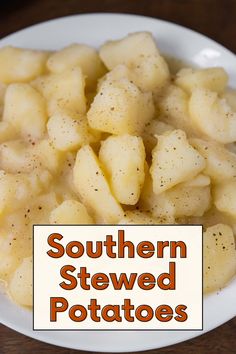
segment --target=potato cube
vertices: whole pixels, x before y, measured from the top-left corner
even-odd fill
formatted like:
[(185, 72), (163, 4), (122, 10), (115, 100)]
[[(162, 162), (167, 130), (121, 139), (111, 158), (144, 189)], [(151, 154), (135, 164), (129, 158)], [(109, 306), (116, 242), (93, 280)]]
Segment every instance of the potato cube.
[(219, 67), (211, 67), (213, 68), (196, 69), (188, 68), (184, 68), (180, 70), (177, 74), (177, 79), (176, 77), (175, 83), (189, 94), (194, 90), (192, 89), (201, 88), (207, 89), (221, 93), (224, 91), (228, 81), (228, 76), (226, 72), (223, 68)]
[(43, 139), (37, 144), (36, 149), (36, 153), (41, 164), (52, 173), (55, 174), (59, 173), (61, 171), (63, 162), (65, 157), (63, 152), (55, 148), (52, 141), (49, 140), (51, 139)]
[(41, 193), (46, 189), (48, 189), (51, 181), (51, 176), (49, 172), (45, 170), (38, 169), (28, 174), (21, 173), (19, 174), (10, 174), (0, 170), (0, 215), (4, 213), (11, 212), (17, 209), (22, 207), (33, 198), (34, 198)]
[(144, 171), (145, 153), (145, 149), (141, 138), (139, 137), (128, 135), (123, 135), (119, 136), (112, 136), (103, 141), (101, 147), (99, 154), (99, 158), (106, 172), (111, 189), (116, 199), (123, 204), (133, 205), (137, 203), (140, 195), (141, 189), (143, 185), (145, 176)]
[(218, 224), (208, 228), (204, 234), (203, 240), (204, 248), (203, 247), (204, 255), (204, 292), (211, 292), (219, 289), (226, 285), (229, 281), (235, 274), (236, 270), (236, 258), (235, 241), (233, 233), (231, 228), (227, 225), (222, 224)]
[(164, 135), (158, 136), (158, 141), (157, 145), (154, 149), (152, 155), (153, 157), (150, 171), (153, 181), (153, 187), (154, 193), (158, 194), (165, 191), (179, 183), (184, 182), (194, 177), (204, 169), (205, 165), (204, 158), (189, 144), (184, 132), (180, 130), (174, 130), (174, 131), (165, 133)]
[(236, 141), (236, 112), (233, 112), (231, 108), (225, 99), (220, 99), (217, 95), (217, 93), (209, 90), (203, 89), (194, 89), (191, 97), (189, 103), (189, 110), (192, 122), (202, 134), (220, 143), (225, 144), (230, 143)]
[(85, 77), (86, 82), (86, 86), (91, 89), (96, 87), (96, 83), (99, 77), (105, 74), (105, 68), (99, 57), (97, 51), (93, 48), (85, 45), (79, 44), (72, 44), (52, 54), (49, 58), (47, 62), (47, 66), (49, 70), (53, 73), (61, 73), (66, 70), (72, 68), (76, 66), (80, 67)]
[(16, 173), (23, 172), (28, 173), (39, 166), (39, 163), (34, 146), (30, 145), (25, 142), (21, 140), (13, 140), (0, 145), (0, 167), (7, 172), (12, 173)]
[(55, 74), (51, 74), (40, 78), (32, 84), (43, 94), (47, 101), (48, 105), (48, 112), (50, 116), (56, 113), (67, 112), (72, 112), (72, 114), (78, 113), (83, 114), (86, 112), (85, 82), (85, 79), (80, 67), (74, 67), (61, 73)]
[(7, 46), (0, 49), (0, 81), (7, 84), (11, 83), (22, 82), (27, 82), (44, 73), (46, 68), (46, 61), (48, 56), (48, 52), (38, 51), (18, 48)]
[(33, 296), (33, 290), (32, 292), (33, 283), (32, 285), (33, 274), (32, 257), (27, 257), (29, 258), (24, 258), (22, 262), (19, 266), (15, 271), (12, 276), (9, 283), (9, 291), (10, 295), (15, 302), (22, 306), (32, 306)]
[(75, 200), (65, 200), (65, 201), (61, 203), (58, 207), (53, 210), (52, 211), (50, 215), (50, 223), (53, 224), (93, 224), (93, 220), (88, 213), (84, 205), (79, 202)]
[(145, 180), (138, 205), (139, 205), (140, 209), (151, 213), (154, 217), (159, 218), (166, 220), (166, 223), (174, 223), (174, 219), (175, 209), (172, 203), (168, 197), (166, 192), (156, 195), (153, 191), (153, 182), (149, 170), (149, 168), (146, 164), (145, 171)]
[(231, 180), (233, 181), (226, 182), (218, 185), (214, 188), (213, 192), (215, 207), (216, 205), (217, 209), (225, 213), (234, 217), (236, 217), (236, 180)]
[(114, 197), (111, 191), (101, 166), (97, 157), (89, 145), (83, 147), (78, 151), (73, 172), (73, 178), (75, 187), (83, 202), (90, 212), (91, 210), (93, 215), (95, 215), (97, 222), (112, 223), (117, 223), (123, 216), (123, 211), (120, 205)]
[(84, 117), (76, 119), (68, 115), (58, 113), (51, 116), (48, 121), (47, 126), (49, 137), (56, 149), (63, 151), (69, 151), (78, 149), (80, 146), (84, 145), (89, 142), (88, 126), (85, 118)]
[(152, 121), (146, 124), (142, 135), (145, 147), (147, 153), (150, 154), (157, 143), (157, 135), (161, 135), (166, 132), (174, 130), (174, 127), (168, 124), (157, 119), (153, 119)]
[(151, 93), (143, 93), (133, 84), (127, 79), (120, 79), (122, 80), (111, 81), (107, 80), (103, 82), (87, 114), (90, 126), (95, 129), (113, 134), (140, 134), (144, 128), (145, 124), (152, 119), (154, 112), (154, 107)]
[(163, 57), (158, 54), (153, 54), (155, 55), (150, 55), (142, 57), (138, 57), (130, 66), (131, 75), (131, 79), (135, 84), (137, 86), (143, 91), (153, 91), (158, 88), (159, 89), (163, 87), (168, 81), (170, 79), (170, 75), (169, 71), (168, 66)]
[(174, 214), (175, 218), (186, 216), (202, 216), (206, 211), (210, 209), (211, 203), (211, 192), (209, 186), (195, 186), (191, 185), (191, 182), (186, 182), (178, 185), (172, 188), (165, 192), (167, 198), (173, 206), (174, 210)]
[(16, 84), (10, 84), (7, 89), (5, 97), (5, 102), (3, 116), (3, 120), (12, 124), (18, 133), (23, 137), (29, 139), (40, 139), (44, 135), (46, 128), (47, 115), (46, 110), (46, 105), (43, 97), (34, 89), (28, 84), (20, 83)]
[(161, 120), (162, 120), (168, 124), (173, 126), (177, 129), (181, 129), (185, 131), (188, 136), (194, 135), (198, 132), (196, 128), (192, 123), (189, 115), (188, 108), (188, 103), (189, 99), (187, 93), (180, 88), (174, 85), (169, 85), (163, 90), (155, 96), (155, 99)]
[(147, 175), (139, 204), (141, 209), (149, 211), (149, 209), (154, 217), (165, 218), (167, 223), (174, 223), (175, 218), (186, 216), (201, 216), (209, 209), (211, 204), (210, 181), (206, 176), (199, 175), (192, 180), (180, 184), (160, 194), (156, 195), (153, 191), (151, 177)]
[(137, 57), (143, 56), (154, 55), (159, 53), (156, 44), (150, 32), (138, 32), (136, 33), (132, 33), (120, 40), (109, 41), (102, 45), (100, 49), (99, 54), (106, 67), (110, 70), (119, 64), (124, 64), (128, 65), (137, 59)]
[(207, 141), (199, 139), (191, 139), (190, 142), (199, 152), (205, 159), (206, 165), (204, 172), (211, 178), (214, 183), (220, 183), (231, 178), (236, 177), (236, 155), (228, 150), (222, 145), (212, 141)]

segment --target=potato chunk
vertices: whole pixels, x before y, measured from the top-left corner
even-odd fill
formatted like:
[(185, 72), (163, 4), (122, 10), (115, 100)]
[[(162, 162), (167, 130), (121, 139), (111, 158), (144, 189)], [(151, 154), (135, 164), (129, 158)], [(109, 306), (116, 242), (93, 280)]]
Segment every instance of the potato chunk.
[(3, 120), (12, 124), (19, 134), (24, 138), (39, 139), (44, 135), (46, 128), (47, 115), (46, 110), (46, 105), (43, 97), (34, 89), (28, 84), (19, 83), (17, 84), (12, 84), (8, 86), (5, 97), (5, 102), (3, 116)]
[(143, 91), (153, 91), (158, 88), (159, 89), (163, 87), (167, 83), (170, 78), (170, 74), (169, 71), (168, 66), (163, 57), (158, 54), (150, 55), (142, 57), (138, 57), (130, 66), (131, 75), (131, 79), (135, 84), (137, 86)]
[(139, 137), (128, 135), (124, 135), (120, 136), (112, 136), (102, 142), (101, 148), (99, 154), (99, 158), (108, 176), (108, 180), (112, 191), (117, 200), (123, 204), (133, 205), (137, 203), (140, 195), (141, 189), (143, 185), (145, 176), (144, 172), (145, 150), (141, 137)]
[(215, 187), (213, 193), (215, 205), (217, 209), (225, 213), (234, 217), (236, 217), (236, 180), (233, 180), (226, 183), (226, 182)]
[(52, 141), (49, 140), (51, 139), (43, 139), (38, 143), (36, 147), (36, 151), (38, 158), (42, 165), (52, 173), (55, 174), (59, 173), (63, 167), (64, 157), (65, 159), (64, 152), (61, 151), (55, 148)]
[(167, 221), (165, 222), (168, 223), (174, 223), (175, 218), (174, 220), (175, 209), (172, 202), (171, 201), (168, 197), (166, 193), (166, 192), (159, 194), (158, 195), (153, 192), (153, 182), (150, 174), (148, 170), (148, 166), (147, 165), (145, 169), (146, 175), (143, 189), (142, 190), (138, 206), (139, 205), (140, 209), (149, 212), (154, 216), (152, 217), (162, 218)]
[(153, 151), (153, 159), (150, 171), (153, 181), (153, 187), (154, 193), (158, 194), (180, 183), (191, 179), (204, 169), (205, 165), (204, 158), (189, 144), (185, 133), (180, 130), (174, 130), (174, 131), (165, 133), (164, 135), (158, 136), (158, 142)]
[(151, 178), (148, 176), (145, 181), (144, 188), (143, 188), (139, 204), (142, 210), (152, 211), (151, 212), (154, 217), (165, 218), (167, 223), (173, 223), (175, 218), (186, 216), (201, 216), (211, 207), (210, 179), (203, 175), (199, 175), (192, 180), (180, 184), (160, 194), (156, 195), (153, 191)]
[(33, 198), (41, 193), (48, 188), (51, 181), (51, 176), (48, 171), (44, 170), (37, 169), (35, 173), (34, 171), (29, 174), (22, 174), (24, 173), (16, 174), (10, 174), (0, 170), (0, 215), (4, 213), (13, 211), (19, 208), (24, 206), (26, 202), (28, 202)]
[(186, 182), (178, 185), (172, 188), (165, 192), (166, 193), (166, 197), (173, 206), (174, 210), (174, 214), (175, 218), (186, 216), (202, 216), (210, 208), (211, 204), (211, 194), (209, 186), (192, 186), (190, 182)]
[(204, 244), (204, 292), (211, 292), (220, 288), (226, 285), (228, 281), (232, 278), (236, 271), (236, 257), (235, 242), (233, 233), (231, 228), (227, 225), (222, 224), (218, 224), (208, 228), (204, 234), (203, 240)]
[(138, 57), (128, 66), (121, 64), (114, 67), (111, 71), (106, 74), (105, 78), (112, 80), (118, 80), (123, 78), (127, 78), (137, 86), (140, 90), (144, 92), (149, 91), (153, 91), (164, 87), (170, 78), (168, 66), (163, 57), (158, 54), (143, 56)]
[(236, 112), (233, 112), (231, 108), (228, 104), (225, 99), (220, 99), (215, 92), (209, 90), (203, 89), (195, 89), (192, 93), (189, 103), (189, 110), (192, 122), (199, 130), (204, 135), (220, 143), (227, 144), (236, 141)]
[(211, 177), (212, 181), (215, 183), (220, 183), (226, 180), (236, 177), (236, 155), (228, 150), (222, 145), (212, 141), (207, 141), (199, 139), (191, 139), (191, 143), (200, 153), (204, 157), (206, 162), (206, 166), (204, 171), (207, 175)]
[(75, 200), (66, 200), (60, 204), (56, 209), (52, 210), (51, 214), (50, 215), (50, 223), (53, 224), (92, 224), (93, 220), (88, 213), (84, 205), (79, 202)]
[(25, 306), (32, 306), (32, 302), (33, 298), (32, 289), (33, 285), (32, 284), (33, 274), (32, 257), (27, 257), (29, 258), (24, 258), (22, 262), (19, 266), (15, 271), (12, 276), (9, 283), (9, 292), (12, 299), (20, 305)]
[(154, 107), (151, 93), (143, 93), (133, 84), (127, 79), (120, 79), (122, 80), (111, 81), (107, 80), (102, 83), (100, 89), (95, 98), (87, 114), (90, 126), (95, 129), (113, 134), (140, 134), (144, 128), (145, 124), (152, 119), (154, 112)]
[(5, 46), (7, 47), (0, 48), (0, 81), (7, 84), (11, 83), (22, 82), (27, 82), (44, 73), (46, 68), (46, 61), (48, 56), (48, 52), (30, 50), (26, 49), (17, 48), (9, 46)]
[(82, 69), (83, 74), (86, 78), (86, 85), (90, 88), (96, 88), (96, 81), (105, 73), (105, 69), (102, 63), (96, 50), (93, 48), (86, 45), (78, 44), (72, 44), (52, 54), (49, 58), (47, 62), (47, 68), (53, 73), (61, 73), (66, 70), (74, 67), (78, 66)]
[(157, 119), (153, 119), (151, 122), (147, 123), (144, 129), (142, 136), (144, 142), (145, 148), (147, 153), (150, 154), (157, 143), (157, 135), (161, 135), (169, 131), (173, 131), (174, 127), (168, 124)]
[(75, 187), (83, 202), (93, 213), (98, 221), (106, 223), (116, 223), (123, 217), (123, 211), (120, 205), (112, 194), (108, 183), (97, 157), (90, 146), (86, 145), (78, 151), (73, 172), (73, 179)]
[(221, 93), (224, 91), (228, 81), (228, 76), (224, 69), (220, 67), (213, 67), (211, 68), (197, 69), (185, 68), (181, 69), (177, 74), (177, 79), (176, 77), (175, 83), (183, 89), (188, 93), (191, 93), (194, 89), (198, 88), (202, 88), (214, 91)]
[(136, 33), (132, 33), (120, 40), (109, 41), (102, 45), (100, 49), (99, 54), (102, 60), (106, 66), (109, 70), (113, 69), (116, 65), (120, 64), (124, 64), (128, 65), (137, 59), (137, 57), (144, 56), (154, 55), (159, 53), (156, 44), (150, 32), (138, 32)]
[(155, 99), (160, 116), (160, 119), (168, 124), (173, 126), (177, 129), (181, 129), (185, 131), (189, 135), (191, 136), (196, 134), (196, 129), (193, 125), (190, 118), (188, 108), (188, 104), (189, 98), (185, 91), (178, 87), (174, 85), (169, 85), (157, 95)]
[(61, 73), (55, 74), (51, 74), (38, 79), (32, 85), (37, 88), (44, 96), (46, 98), (48, 105), (48, 112), (50, 116), (56, 113), (65, 112), (79, 113), (84, 114), (86, 111), (85, 83), (85, 79), (80, 67), (74, 67)]
[(12, 173), (24, 172), (27, 173), (38, 167), (39, 167), (39, 163), (35, 148), (31, 144), (27, 144), (27, 143), (21, 140), (15, 140), (7, 142), (0, 145), (0, 167), (7, 172)]
[(83, 117), (76, 119), (68, 115), (59, 113), (51, 116), (47, 124), (48, 133), (50, 138), (54, 145), (58, 150), (67, 151), (75, 150), (89, 142), (88, 126), (85, 117)]

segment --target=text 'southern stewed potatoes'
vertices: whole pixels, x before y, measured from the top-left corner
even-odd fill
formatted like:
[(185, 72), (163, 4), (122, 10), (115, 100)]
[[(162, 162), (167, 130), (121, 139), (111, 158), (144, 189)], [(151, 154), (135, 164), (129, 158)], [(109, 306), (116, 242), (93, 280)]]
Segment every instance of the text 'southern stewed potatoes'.
[(22, 305), (32, 306), (32, 224), (49, 223), (75, 224), (114, 223), (154, 224), (165, 223), (202, 223), (204, 227), (204, 292), (214, 291), (225, 285), (236, 272), (236, 257), (235, 244), (236, 220), (236, 91), (227, 88), (228, 76), (223, 68), (192, 69), (184, 68), (173, 74), (164, 58), (160, 54), (150, 33), (141, 32), (132, 34), (119, 41), (111, 41), (104, 44), (99, 51), (85, 45), (73, 44), (57, 52), (36, 51), (9, 47), (0, 48), (0, 182), (0, 279), (6, 282), (9, 293), (13, 300)]

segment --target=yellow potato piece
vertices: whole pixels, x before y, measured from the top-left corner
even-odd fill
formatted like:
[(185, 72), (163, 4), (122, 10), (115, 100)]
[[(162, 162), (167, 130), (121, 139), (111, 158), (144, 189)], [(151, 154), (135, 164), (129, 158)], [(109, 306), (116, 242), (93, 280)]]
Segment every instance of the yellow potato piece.
[(85, 206), (95, 214), (97, 220), (104, 223), (116, 223), (123, 217), (123, 211), (120, 205), (114, 197), (108, 183), (97, 157), (90, 146), (86, 145), (78, 151), (73, 172), (73, 179), (76, 190), (80, 196)]
[(26, 306), (32, 306), (33, 297), (32, 294), (32, 290), (33, 286), (32, 282), (33, 278), (32, 275), (33, 271), (32, 266), (32, 257), (27, 257), (29, 258), (24, 258), (22, 262), (18, 268), (16, 269), (11, 278), (9, 284), (9, 291), (10, 295), (14, 301), (21, 305)]
[(3, 121), (7, 122), (13, 125), (15, 130), (24, 138), (29, 139), (35, 140), (42, 138), (45, 132), (46, 128), (47, 115), (46, 108), (46, 103), (41, 95), (34, 89), (28, 84), (17, 83), (9, 85), (6, 91), (3, 115)]
[(5, 46), (7, 47), (0, 48), (0, 81), (7, 84), (19, 82), (26, 82), (31, 80), (38, 76), (43, 74), (46, 70), (46, 61), (49, 53), (42, 51), (36, 51), (27, 49), (23, 49), (9, 46)]
[(158, 136), (158, 142), (152, 153), (153, 159), (150, 171), (153, 181), (153, 187), (154, 193), (159, 194), (180, 183), (189, 180), (194, 177), (204, 169), (205, 165), (204, 158), (189, 144), (184, 132), (180, 130), (174, 130), (174, 131), (165, 133), (164, 135)]
[(236, 177), (236, 154), (231, 152), (222, 145), (216, 142), (212, 141), (208, 141), (200, 139), (191, 139), (190, 142), (199, 152), (205, 159), (206, 165), (204, 172), (206, 174), (211, 178), (214, 183), (219, 183)]
[(138, 135), (143, 131), (144, 127), (152, 118), (154, 114), (154, 107), (151, 93), (143, 93), (132, 83), (128, 79), (124, 79), (109, 81), (111, 80), (106, 80), (102, 83), (98, 92), (87, 114), (89, 125), (94, 129), (109, 133), (118, 135), (127, 133), (130, 134)]
[(209, 90), (203, 89), (194, 89), (191, 96), (189, 103), (189, 110), (192, 122), (203, 135), (220, 143), (225, 144), (233, 142), (236, 140), (236, 112), (234, 112), (225, 99), (220, 99), (217, 95), (217, 93)]
[(156, 44), (150, 32), (137, 32), (129, 35), (120, 40), (109, 41), (102, 45), (100, 49), (99, 54), (106, 67), (110, 70), (119, 64), (130, 64), (139, 57), (142, 56), (154, 55), (159, 53)]
[(119, 202), (123, 204), (133, 205), (138, 202), (140, 194), (144, 181), (145, 176), (144, 171), (145, 153), (145, 149), (141, 138), (139, 137), (128, 135), (121, 135), (119, 136), (112, 136), (102, 142), (99, 154), (99, 158), (104, 167), (106, 173), (107, 173), (109, 184), (114, 195)]
[(48, 59), (47, 64), (47, 68), (53, 73), (61, 73), (66, 70), (72, 68), (76, 66), (80, 67), (85, 77), (86, 84), (90, 89), (96, 87), (96, 81), (105, 73), (105, 69), (102, 63), (96, 50), (93, 48), (86, 45), (78, 44), (72, 44), (52, 54)]
[(221, 93), (225, 90), (228, 80), (228, 76), (226, 72), (223, 68), (219, 67), (212, 68), (197, 69), (187, 68), (183, 68), (176, 74), (176, 78), (175, 83), (183, 89), (190, 94), (194, 89), (198, 88), (202, 88), (207, 89)]
[(204, 255), (204, 292), (211, 292), (219, 289), (226, 285), (235, 273), (236, 271), (236, 258), (235, 241), (234, 236), (232, 230), (229, 226), (222, 224), (218, 224), (208, 228), (204, 234), (203, 239), (204, 249), (203, 247)]
[(84, 205), (79, 202), (75, 200), (65, 200), (65, 201), (61, 203), (58, 207), (51, 211), (50, 218), (50, 223), (53, 224), (93, 224), (93, 220), (89, 214), (88, 213)]

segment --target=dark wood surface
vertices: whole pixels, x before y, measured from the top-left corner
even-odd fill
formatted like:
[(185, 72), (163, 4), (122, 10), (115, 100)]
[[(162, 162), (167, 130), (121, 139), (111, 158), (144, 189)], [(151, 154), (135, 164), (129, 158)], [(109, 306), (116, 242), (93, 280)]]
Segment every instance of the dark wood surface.
[[(89, 12), (115, 12), (132, 13), (155, 17), (174, 22), (186, 26), (202, 33), (214, 39), (236, 53), (236, 0), (30, 0), (0, 0), (0, 39), (6, 35), (33, 24), (50, 19), (73, 14)], [(234, 319), (220, 327), (202, 336), (180, 344), (163, 349), (150, 351), (149, 353), (168, 354), (232, 354), (236, 353), (236, 317)], [(48, 345), (26, 337), (0, 325), (0, 354), (65, 354), (84, 353), (78, 351), (70, 350)], [(221, 310), (216, 308), (216, 312)]]

